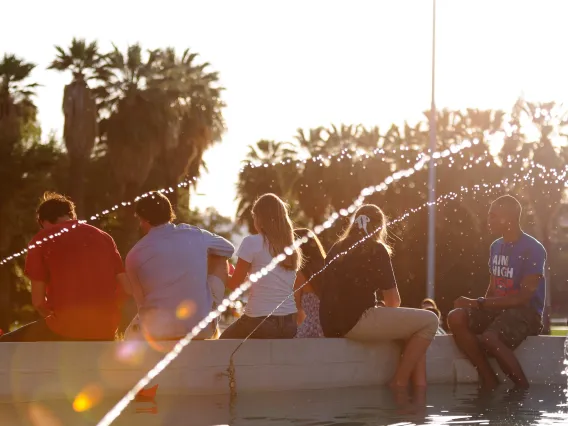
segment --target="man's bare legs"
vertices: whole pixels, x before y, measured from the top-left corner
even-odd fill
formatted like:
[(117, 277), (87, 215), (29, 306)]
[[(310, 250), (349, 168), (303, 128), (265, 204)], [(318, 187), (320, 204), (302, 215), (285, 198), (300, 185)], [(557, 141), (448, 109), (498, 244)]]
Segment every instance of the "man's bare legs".
[(476, 335), (470, 331), (468, 323), (468, 317), (467, 312), (463, 309), (455, 309), (448, 314), (448, 324), (453, 334), (454, 339), (458, 347), (468, 358), (476, 368), (480, 377), (483, 386), (487, 388), (495, 388), (499, 383), (496, 375), (491, 367), (487, 358), (483, 351), (480, 343)]
[(521, 366), (514, 353), (507, 345), (501, 341), (497, 332), (493, 331), (486, 331), (479, 337), (479, 341), (483, 348), (495, 358), (503, 372), (514, 382), (517, 387), (522, 388), (529, 388), (529, 383), (523, 371)]

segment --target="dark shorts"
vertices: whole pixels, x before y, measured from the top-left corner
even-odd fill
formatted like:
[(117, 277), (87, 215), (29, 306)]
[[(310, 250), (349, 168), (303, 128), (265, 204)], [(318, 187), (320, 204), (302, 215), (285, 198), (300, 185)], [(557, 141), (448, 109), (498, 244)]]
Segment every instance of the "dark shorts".
[(502, 341), (513, 350), (517, 347), (525, 340), (527, 336), (538, 335), (542, 329), (542, 318), (535, 310), (529, 307), (521, 307), (499, 311), (481, 310), (473, 308), (466, 309), (468, 316), (468, 324), (471, 331), (476, 334), (481, 334), (486, 331), (493, 331), (497, 333)]
[(251, 317), (244, 315), (232, 324), (221, 334), (220, 339), (244, 339), (256, 329), (250, 338), (255, 339), (290, 339), (295, 337), (297, 330), (296, 314), (282, 316), (258, 317)]

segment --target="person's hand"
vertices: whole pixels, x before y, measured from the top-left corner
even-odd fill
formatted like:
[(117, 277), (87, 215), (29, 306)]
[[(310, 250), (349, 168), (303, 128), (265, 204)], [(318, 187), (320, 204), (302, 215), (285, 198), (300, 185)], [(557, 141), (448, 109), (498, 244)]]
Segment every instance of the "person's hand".
[(454, 308), (458, 309), (459, 308), (473, 308), (477, 307), (477, 300), (468, 298), (463, 296), (455, 300), (454, 304)]
[(41, 317), (45, 319), (53, 315), (53, 311), (50, 306), (46, 303), (40, 306), (41, 307), (36, 308)]

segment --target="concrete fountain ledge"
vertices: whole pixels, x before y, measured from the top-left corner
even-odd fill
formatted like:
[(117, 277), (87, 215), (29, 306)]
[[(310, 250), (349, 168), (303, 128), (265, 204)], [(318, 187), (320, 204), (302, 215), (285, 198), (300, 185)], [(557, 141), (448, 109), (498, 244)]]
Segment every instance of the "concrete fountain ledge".
[[(122, 394), (127, 390), (161, 359), (162, 353), (144, 343), (99, 342), (95, 343), (4, 343), (0, 345), (0, 401), (24, 401), (60, 398), (71, 398), (88, 386), (96, 386), (107, 395)], [(320, 389), (368, 385), (385, 383), (394, 372), (400, 349), (396, 343), (361, 344), (343, 339), (295, 339), (291, 340), (251, 340), (246, 342), (235, 355), (236, 380), (238, 392)], [(159, 394), (213, 395), (229, 393), (227, 370), (230, 355), (240, 341), (193, 341), (172, 364), (154, 380), (160, 387)], [(564, 337), (539, 336), (530, 338), (519, 347), (516, 352), (530, 381), (536, 384), (566, 384), (566, 377), (561, 374), (564, 368)], [(451, 336), (440, 336), (435, 339), (428, 352), (428, 379), (430, 383), (469, 383), (477, 381), (477, 373), (456, 349)]]

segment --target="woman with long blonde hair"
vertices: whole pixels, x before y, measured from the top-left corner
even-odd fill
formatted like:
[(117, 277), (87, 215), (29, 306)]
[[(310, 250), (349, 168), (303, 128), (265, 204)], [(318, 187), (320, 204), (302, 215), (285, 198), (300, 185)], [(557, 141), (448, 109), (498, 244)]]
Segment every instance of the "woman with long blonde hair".
[[(343, 337), (360, 341), (395, 340), (404, 340), (405, 344), (399, 364), (390, 384), (396, 388), (406, 387), (411, 382), (417, 387), (426, 387), (426, 373), (425, 354), (438, 328), (438, 318), (430, 311), (400, 307), (401, 302), (391, 262), (392, 251), (387, 241), (387, 223), (385, 215), (380, 208), (374, 205), (362, 205), (354, 215), (351, 225), (330, 251), (326, 258), (326, 267), (324, 271), (322, 293), (320, 297), (320, 321), (325, 337)], [(377, 292), (381, 293), (385, 305), (381, 307), (377, 300)]]
[[(293, 338), (297, 332), (296, 318), (297, 308), (292, 294), (297, 271), (302, 263), (301, 251), (297, 248), (272, 270), (252, 284), (244, 315), (224, 331), (220, 338), (225, 339), (243, 339), (258, 328), (250, 338), (272, 339), (285, 338)], [(267, 267), (274, 258), (283, 253), (285, 249), (293, 244), (294, 238), (293, 226), (289, 217), (287, 205), (275, 194), (265, 194), (256, 201), (252, 209), (254, 225), (258, 234), (246, 237), (237, 252), (238, 261), (234, 273), (228, 283), (228, 288), (235, 289), (246, 280), (248, 275), (258, 272)]]

